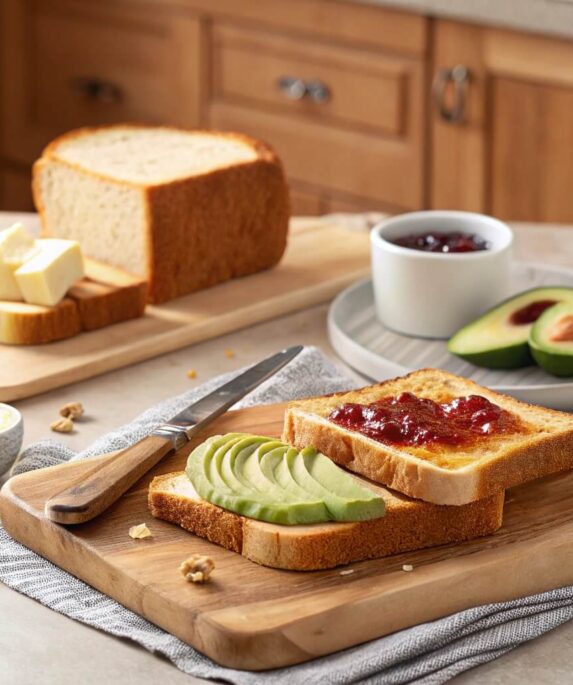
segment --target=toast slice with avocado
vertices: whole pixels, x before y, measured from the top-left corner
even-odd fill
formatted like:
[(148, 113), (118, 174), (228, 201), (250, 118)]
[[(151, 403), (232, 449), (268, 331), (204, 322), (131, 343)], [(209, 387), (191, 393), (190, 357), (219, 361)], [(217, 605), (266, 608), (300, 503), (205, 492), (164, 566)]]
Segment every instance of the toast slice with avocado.
[[(488, 389), (468, 380), (438, 369), (422, 369), (408, 375), (358, 390), (291, 402), (285, 413), (283, 440), (296, 447), (312, 445), (339, 465), (409, 496), (440, 505), (464, 505), (534, 479), (573, 467), (573, 415), (527, 404)], [(459, 439), (440, 441), (431, 433), (453, 425), (454, 407), (476, 404), (475, 412), (467, 414), (466, 428), (461, 424)], [(431, 440), (412, 441), (400, 434), (403, 426), (418, 427), (418, 439), (427, 428), (419, 416), (432, 411), (438, 412), (436, 422), (429, 421)], [(418, 401), (419, 409), (412, 399), (409, 412), (396, 412), (397, 421), (384, 413), (393, 402), (399, 403), (402, 394)], [(360, 416), (350, 429), (341, 419), (354, 413)], [(494, 421), (487, 423), (488, 412), (497, 413), (498, 431)], [(471, 402), (463, 398), (477, 398)]]
[(206, 501), (200, 497), (184, 471), (155, 477), (150, 485), (148, 499), (152, 516), (178, 525), (188, 531), (235, 552), (257, 563), (274, 568), (296, 570), (317, 570), (429, 547), (467, 540), (493, 533), (501, 526), (504, 495), (499, 493), (487, 498), (461, 507), (439, 506), (412, 499), (361, 479), (356, 479), (362, 487), (367, 488), (384, 500), (386, 515), (368, 520), (348, 522), (328, 522), (292, 525), (280, 525), (243, 516)]

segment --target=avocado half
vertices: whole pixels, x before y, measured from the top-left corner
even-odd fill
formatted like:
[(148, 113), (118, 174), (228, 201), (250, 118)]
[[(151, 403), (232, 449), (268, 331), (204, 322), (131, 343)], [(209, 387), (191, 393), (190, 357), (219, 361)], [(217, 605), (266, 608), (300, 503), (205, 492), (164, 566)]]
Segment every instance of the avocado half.
[(546, 310), (535, 323), (531, 329), (529, 341), (532, 355), (538, 365), (549, 373), (562, 377), (568, 377), (573, 376), (573, 302), (563, 302)]
[(529, 345), (529, 336), (534, 323), (548, 310), (561, 303), (573, 305), (573, 288), (552, 286), (532, 289), (508, 299), (491, 309), (479, 318), (461, 329), (453, 335), (448, 344), (448, 351), (478, 366), (492, 369), (514, 369), (532, 364), (533, 360)]

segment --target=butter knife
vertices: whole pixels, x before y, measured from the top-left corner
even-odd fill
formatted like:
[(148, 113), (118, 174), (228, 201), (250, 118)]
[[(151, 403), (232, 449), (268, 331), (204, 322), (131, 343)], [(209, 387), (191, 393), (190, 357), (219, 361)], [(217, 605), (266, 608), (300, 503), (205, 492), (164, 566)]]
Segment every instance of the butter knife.
[(302, 346), (292, 346), (254, 365), (235, 378), (189, 406), (166, 423), (159, 426), (148, 436), (96, 467), (81, 480), (48, 500), (45, 505), (45, 516), (52, 521), (63, 524), (76, 524), (89, 521), (104, 511), (165, 456), (180, 449), (194, 436), (216, 418), (225, 412), (234, 404), (286, 365), (302, 350)]

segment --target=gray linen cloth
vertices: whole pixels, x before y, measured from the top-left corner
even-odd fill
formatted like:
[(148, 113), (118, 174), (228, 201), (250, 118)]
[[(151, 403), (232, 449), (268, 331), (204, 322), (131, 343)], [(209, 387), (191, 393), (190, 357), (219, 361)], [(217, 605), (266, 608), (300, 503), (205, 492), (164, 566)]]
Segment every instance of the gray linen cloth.
[[(267, 685), (367, 683), (422, 683), (426, 685), (442, 683), (464, 670), (489, 661), (573, 618), (573, 587), (567, 587), (516, 601), (478, 607), (405, 630), (360, 646), (300, 665), (261, 673), (241, 671), (221, 667), (189, 646), (17, 543), (0, 526), (0, 579), (9, 586), (72, 618), (117, 636), (131, 639), (150, 651), (163, 654), (184, 672), (203, 678), (218, 679), (239, 685)], [(131, 423), (99, 439), (88, 449), (78, 454), (53, 441), (44, 441), (28, 448), (24, 453), (17, 470), (22, 472), (123, 448), (149, 433), (155, 425), (228, 379), (234, 374), (229, 374), (151, 408)], [(347, 389), (356, 385), (314, 348), (306, 348), (297, 358), (238, 405), (243, 407)]]

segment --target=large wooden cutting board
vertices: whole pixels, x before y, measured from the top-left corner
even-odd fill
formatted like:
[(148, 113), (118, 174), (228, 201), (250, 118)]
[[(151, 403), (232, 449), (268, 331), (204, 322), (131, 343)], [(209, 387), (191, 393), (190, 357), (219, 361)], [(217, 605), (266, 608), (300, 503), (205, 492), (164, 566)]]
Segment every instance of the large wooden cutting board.
[(144, 317), (78, 335), (69, 339), (44, 345), (22, 347), (0, 345), (0, 401), (10, 401), (30, 396), (137, 362), (263, 321), (327, 301), (352, 282), (366, 275), (369, 269), (369, 233), (320, 220), (297, 220), (292, 221), (288, 248), (281, 263), (273, 269), (239, 279), (157, 306), (148, 306)]
[[(183, 468), (189, 448), (162, 462), (101, 517), (89, 523), (67, 529), (43, 518), (45, 500), (91, 469), (98, 460), (73, 463), (15, 477), (6, 484), (0, 497), (0, 516), (9, 533), (24, 544), (226, 666), (258, 670), (302, 662), (417, 624), (477, 605), (511, 599), (573, 583), (573, 473), (549, 478), (508, 491), (504, 525), (495, 535), (473, 541), (353, 564), (353, 574), (340, 575), (340, 569), (312, 572), (292, 572), (267, 569), (194, 536), (173, 525), (152, 518), (146, 507), (147, 486), (153, 476)], [(232, 412), (217, 420), (204, 435), (239, 430), (277, 436), (281, 433), (284, 404)], [(210, 555), (217, 565), (212, 582), (201, 587), (185, 582), (177, 569), (181, 561), (192, 553)], [(153, 532), (153, 538), (134, 542), (128, 535), (129, 526), (145, 521)], [(414, 572), (403, 572), (402, 564), (413, 564)]]

